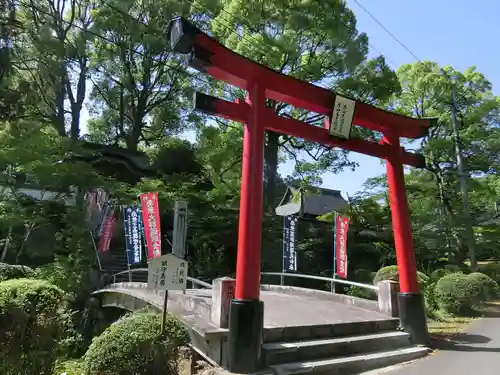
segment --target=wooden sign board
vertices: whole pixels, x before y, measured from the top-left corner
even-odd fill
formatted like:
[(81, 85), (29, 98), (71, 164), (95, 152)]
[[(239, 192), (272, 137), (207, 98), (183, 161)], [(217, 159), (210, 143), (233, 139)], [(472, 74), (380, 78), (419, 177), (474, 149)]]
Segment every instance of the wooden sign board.
[(347, 139), (349, 138), (353, 120), (354, 116), (355, 106), (356, 102), (352, 100), (341, 96), (336, 94), (332, 118), (330, 122), (329, 134), (337, 137)]
[(187, 285), (188, 267), (188, 262), (172, 254), (168, 254), (157, 258), (151, 259), (148, 264), (148, 288), (155, 290), (185, 290)]

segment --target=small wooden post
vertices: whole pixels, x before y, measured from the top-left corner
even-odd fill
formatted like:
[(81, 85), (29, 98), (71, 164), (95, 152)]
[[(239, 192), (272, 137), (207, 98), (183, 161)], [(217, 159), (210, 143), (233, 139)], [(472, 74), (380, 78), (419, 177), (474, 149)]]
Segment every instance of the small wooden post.
[(165, 335), (166, 324), (168, 312), (167, 310), (168, 300), (168, 290), (165, 290), (164, 300), (163, 303), (162, 318), (161, 331), (162, 335)]

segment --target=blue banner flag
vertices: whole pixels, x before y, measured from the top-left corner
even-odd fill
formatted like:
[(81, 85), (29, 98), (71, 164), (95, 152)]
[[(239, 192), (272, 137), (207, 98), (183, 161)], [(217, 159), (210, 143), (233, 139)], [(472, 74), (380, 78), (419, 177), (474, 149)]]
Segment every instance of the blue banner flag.
[(298, 216), (285, 216), (284, 219), (283, 246), (283, 272), (296, 272), (298, 267), (297, 255), (296, 250), (297, 226)]
[(142, 258), (142, 227), (141, 210), (139, 206), (124, 206), (124, 222), (125, 242), (125, 246), (127, 255), (128, 265), (133, 265), (141, 262)]

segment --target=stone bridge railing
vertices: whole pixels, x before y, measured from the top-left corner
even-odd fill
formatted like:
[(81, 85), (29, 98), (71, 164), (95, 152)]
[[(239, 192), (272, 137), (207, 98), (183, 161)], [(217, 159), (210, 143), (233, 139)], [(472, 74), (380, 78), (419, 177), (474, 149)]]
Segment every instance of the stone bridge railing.
[[(313, 293), (324, 297), (328, 295), (345, 303), (351, 304), (370, 309), (379, 311), (393, 317), (399, 316), (397, 297), (399, 290), (399, 283), (392, 281), (383, 281), (375, 285), (360, 283), (352, 281), (305, 274), (272, 272), (261, 272), (261, 276), (280, 276), (280, 286), (275, 286), (271, 284), (267, 287), (263, 286), (263, 290), (271, 290), (283, 292), (285, 289), (289, 292), (306, 293)], [(331, 283), (331, 292), (295, 287), (284, 286), (284, 278), (290, 277), (323, 281)], [(370, 290), (377, 294), (377, 301), (365, 300), (365, 299), (334, 293), (334, 287), (335, 283), (357, 287)], [(147, 268), (138, 268), (120, 272), (112, 276), (113, 284), (120, 281), (137, 282), (147, 282)], [(228, 286), (221, 286), (221, 283), (210, 283), (191, 277), (187, 277), (188, 287), (194, 289), (198, 289), (202, 288), (211, 289), (215, 286), (218, 289), (211, 294), (219, 295), (221, 299), (227, 292), (219, 288), (228, 288)], [(228, 280), (233, 280), (228, 278), (222, 278)]]

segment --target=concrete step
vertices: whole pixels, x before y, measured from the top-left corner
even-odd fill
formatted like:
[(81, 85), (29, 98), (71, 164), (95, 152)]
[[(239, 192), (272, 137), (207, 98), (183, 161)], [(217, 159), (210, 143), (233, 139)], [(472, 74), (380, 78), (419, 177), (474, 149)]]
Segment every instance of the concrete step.
[(409, 336), (407, 333), (396, 331), (387, 332), (336, 338), (307, 340), (309, 341), (287, 342), (265, 343), (263, 347), (266, 365), (270, 365), (309, 360), (321, 358), (331, 358), (358, 354), (383, 350), (391, 350), (410, 346)]
[(393, 365), (421, 358), (429, 353), (429, 349), (424, 347), (410, 347), (396, 350), (383, 351), (353, 356), (319, 360), (305, 361), (268, 366), (278, 375), (305, 374), (315, 373), (313, 375), (329, 375), (340, 374), (345, 375), (354, 374), (379, 368)]
[(272, 328), (264, 328), (264, 342), (288, 342), (304, 340), (325, 339), (365, 334), (379, 333), (382, 332), (393, 331), (397, 329), (400, 319), (392, 318), (378, 320), (350, 322), (341, 322), (333, 324), (301, 326), (292, 326)]

